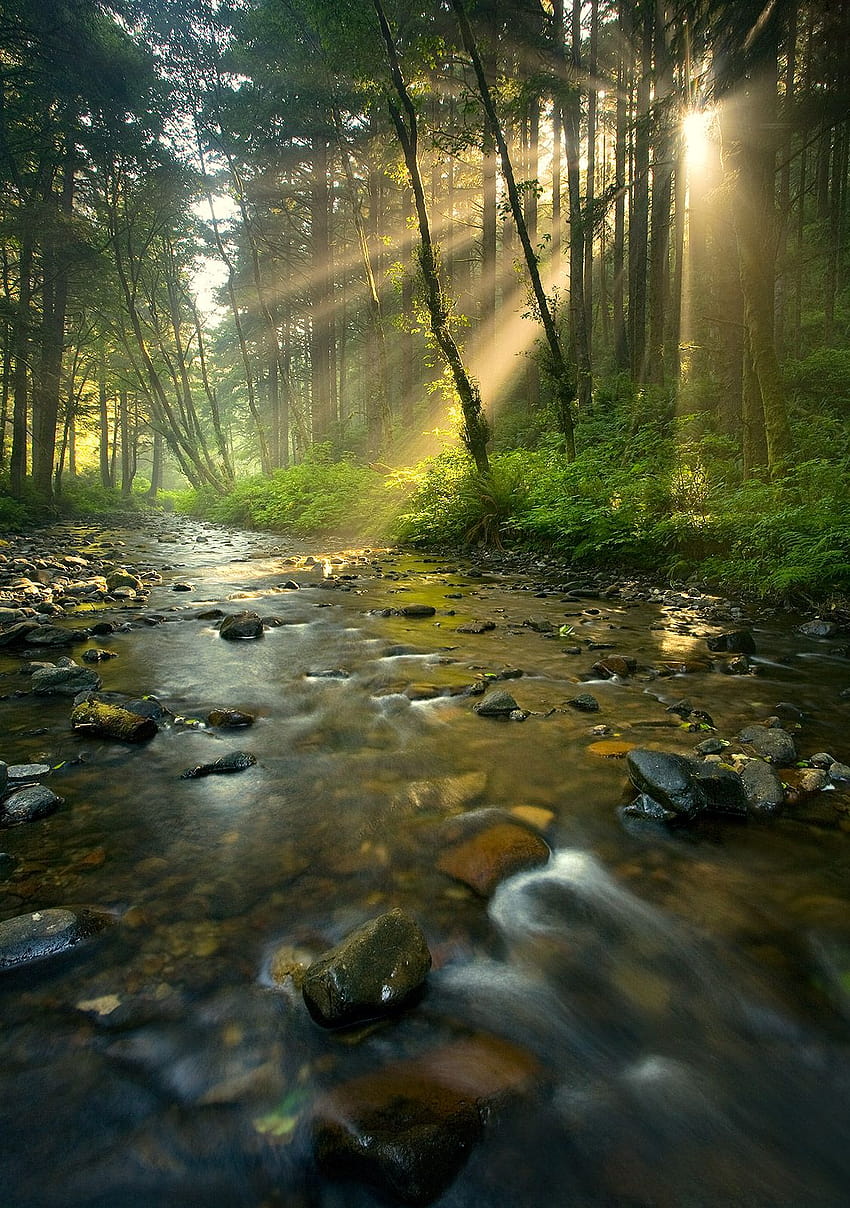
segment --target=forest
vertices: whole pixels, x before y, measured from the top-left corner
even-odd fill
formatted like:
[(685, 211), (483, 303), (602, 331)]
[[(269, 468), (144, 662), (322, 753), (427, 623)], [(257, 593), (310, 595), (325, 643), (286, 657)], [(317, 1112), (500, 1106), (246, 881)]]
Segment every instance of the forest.
[(840, 596), (850, 590), (850, 298), (847, 255), (850, 160), (850, 5), (845, 1), (437, 0), (427, 5), (345, 0), (3, 0), (0, 5), (2, 294), (0, 301), (0, 520), (7, 529), (46, 517), (106, 515), (157, 505), (231, 524), (295, 533), (340, 532), (438, 546), (484, 543), (552, 550), (569, 563), (633, 568), (670, 581), (728, 584), (753, 595), (789, 601)]

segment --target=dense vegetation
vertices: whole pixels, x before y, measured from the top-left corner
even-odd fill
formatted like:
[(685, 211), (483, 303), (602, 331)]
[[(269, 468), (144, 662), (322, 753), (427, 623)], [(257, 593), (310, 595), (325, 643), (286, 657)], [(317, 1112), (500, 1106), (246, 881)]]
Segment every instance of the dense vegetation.
[(575, 561), (734, 585), (762, 595), (822, 597), (850, 590), (850, 308), (846, 253), (850, 154), (850, 6), (705, 0), (676, 7), (643, 0), (439, 0), (424, 6), (338, 0), (0, 0), (2, 292), (0, 310), (0, 520), (11, 526), (40, 515), (100, 513), (161, 503), (230, 523), (431, 543), (530, 543)]

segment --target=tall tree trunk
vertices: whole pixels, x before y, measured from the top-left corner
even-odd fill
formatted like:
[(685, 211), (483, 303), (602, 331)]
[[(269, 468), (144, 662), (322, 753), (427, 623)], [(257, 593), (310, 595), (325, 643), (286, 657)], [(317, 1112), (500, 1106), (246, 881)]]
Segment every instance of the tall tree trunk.
[(544, 328), (549, 354), (549, 368), (555, 392), (555, 401), (567, 458), (575, 458), (575, 440), (571, 406), (575, 394), (572, 376), (563, 353), (558, 333), (547, 297), (542, 285), (537, 258), (529, 237), (508, 149), (473, 35), (461, 0), (451, 0), (464, 46), (472, 62), (481, 99), (499, 154), (510, 205), (523, 251), (540, 320)]
[(569, 245), (570, 321), (570, 342), (577, 369), (577, 399), (580, 413), (589, 409), (592, 397), (592, 368), (590, 334), (587, 323), (587, 310), (584, 297), (584, 272), (585, 214), (581, 199), (580, 176), (581, 145), (580, 141), (581, 99), (578, 83), (581, 67), (581, 0), (573, 0), (571, 36), (572, 40), (571, 61), (575, 78), (564, 108), (564, 132), (566, 140), (570, 235)]
[(119, 422), (121, 453), (121, 493), (126, 499), (131, 495), (133, 476), (131, 468), (132, 462), (131, 458), (132, 450), (129, 410), (128, 391), (122, 387), (119, 393)]
[(325, 135), (316, 133), (312, 140), (313, 164), (310, 206), (312, 241), (311, 306), (311, 337), (310, 344), (311, 366), (312, 428), (314, 442), (320, 442), (331, 438), (334, 423), (331, 375), (331, 350), (333, 325), (330, 258), (330, 232), (329, 215), (330, 199), (328, 175), (329, 169), (328, 143)]
[(654, 24), (654, 6), (646, 4), (640, 16), (640, 71), (637, 87), (637, 107), (629, 230), (629, 337), (632, 376), (635, 381), (641, 383), (645, 381), (647, 364), (647, 251), (649, 235), (649, 190), (652, 60)]
[(150, 486), (146, 494), (147, 498), (152, 501), (156, 499), (158, 493), (162, 486), (163, 466), (163, 442), (161, 433), (154, 428), (151, 455), (151, 463)]
[(113, 485), (110, 456), (110, 431), (106, 374), (106, 357), (101, 349), (98, 364), (99, 437), (99, 461), (101, 485), (107, 489), (111, 489)]
[(614, 345), (614, 363), (617, 370), (626, 372), (630, 364), (625, 305), (625, 230), (626, 168), (628, 129), (628, 99), (632, 87), (624, 51), (627, 41), (627, 0), (618, 0), (618, 25), (620, 32), (617, 67), (617, 86), (615, 124), (614, 170), (617, 189), (614, 206), (614, 229), (612, 253), (612, 270), (613, 274), (612, 293)]
[(673, 123), (677, 115), (672, 107), (673, 89), (673, 66), (667, 46), (663, 8), (656, 23), (654, 36), (655, 88), (654, 106), (656, 114), (653, 131), (654, 151), (652, 169), (651, 229), (648, 297), (649, 321), (646, 381), (660, 385), (665, 383), (664, 351), (669, 269), (669, 246), (672, 193), (674, 135)]
[(432, 334), (452, 375), (460, 401), (464, 420), (463, 440), (480, 474), (489, 476), (490, 468), (486, 447), (489, 431), (478, 388), (471, 380), (449, 326), (448, 312), (441, 284), (438, 257), (432, 238), (424, 189), (417, 156), (418, 124), (416, 112), (402, 74), (394, 39), (380, 0), (373, 0), (388, 58), (392, 82), (402, 109), (389, 97), (389, 109), (403, 152), (413, 192), (420, 239), (419, 257)]
[(776, 221), (774, 195), (775, 157), (776, 57), (744, 89), (738, 88), (735, 98), (728, 97), (721, 109), (721, 133), (724, 167), (733, 196), (733, 217), (738, 251), (748, 345), (762, 401), (768, 469), (771, 474), (779, 472), (792, 447), (785, 395), (774, 339), (774, 293), (776, 242)]
[(62, 361), (64, 352), (65, 323), (69, 283), (69, 266), (66, 245), (73, 208), (75, 173), (75, 150), (69, 145), (64, 156), (61, 194), (55, 201), (55, 214), (51, 216), (52, 228), (44, 242), (44, 271), (40, 369), (36, 388), (33, 393), (33, 439), (32, 464), (33, 484), (37, 494), (46, 499), (51, 499), (57, 430), (60, 406)]
[(18, 272), (19, 279), (17, 312), (15, 316), (14, 333), (13, 418), (10, 466), (10, 486), (13, 497), (22, 498), (27, 465), (27, 449), (28, 389), (29, 372), (32, 281), (34, 246), (29, 222), (25, 214), (19, 257)]
[(594, 311), (593, 284), (596, 154), (598, 95), (597, 91), (598, 19), (598, 0), (591, 0), (589, 39), (589, 52), (586, 67), (588, 82), (587, 133), (586, 139), (587, 157), (585, 200), (584, 249), (583, 296), (588, 344), (593, 353), (593, 317)]

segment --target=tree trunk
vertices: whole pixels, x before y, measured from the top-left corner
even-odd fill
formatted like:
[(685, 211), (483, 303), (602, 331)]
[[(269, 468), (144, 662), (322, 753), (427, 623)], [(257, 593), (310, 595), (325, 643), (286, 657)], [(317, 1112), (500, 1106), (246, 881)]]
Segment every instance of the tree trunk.
[(656, 118), (653, 133), (654, 152), (652, 170), (651, 229), (648, 297), (649, 327), (646, 381), (662, 386), (665, 381), (664, 351), (669, 271), (669, 246), (672, 191), (674, 133), (672, 127), (677, 112), (671, 109), (673, 90), (673, 68), (666, 41), (666, 21), (660, 19), (656, 22), (654, 38)]
[(20, 250), (18, 272), (19, 280), (17, 312), (15, 318), (14, 335), (13, 414), (12, 441), (10, 464), (10, 487), (13, 498), (22, 498), (27, 465), (28, 371), (29, 362), (33, 258), (33, 241), (28, 221), (25, 216)]
[(641, 17), (640, 44), (640, 71), (637, 88), (637, 118), (635, 136), (629, 231), (629, 337), (632, 376), (636, 382), (643, 383), (646, 377), (647, 359), (646, 325), (647, 313), (647, 252), (649, 233), (649, 174), (653, 35), (654, 25), (654, 8), (647, 4)]
[(748, 346), (762, 401), (768, 469), (771, 474), (779, 473), (792, 446), (785, 394), (774, 339), (774, 284), (776, 245), (776, 221), (774, 197), (776, 77), (776, 59), (745, 89), (739, 88), (734, 99), (728, 96), (721, 110), (721, 132), (724, 167), (732, 194), (733, 217), (738, 253)]
[(480, 474), (489, 476), (490, 468), (486, 445), (489, 434), (478, 388), (470, 379), (449, 326), (448, 312), (441, 285), (438, 259), (432, 239), (424, 189), (417, 156), (418, 128), (417, 115), (402, 74), (394, 40), (380, 0), (373, 0), (388, 58), (392, 81), (403, 110), (389, 98), (390, 114), (401, 144), (413, 192), (420, 239), (419, 258), (432, 334), (452, 375), (460, 401), (464, 420), (463, 440)]
[[(590, 334), (587, 324), (587, 309), (584, 296), (584, 267), (585, 221), (580, 188), (580, 140), (581, 98), (576, 81), (564, 107), (564, 132), (566, 140), (570, 235), (569, 247), (570, 319), (570, 342), (577, 368), (577, 392), (579, 413), (589, 410), (592, 397), (592, 370)], [(573, 0), (572, 17), (572, 65), (575, 76), (579, 77), (581, 66), (581, 0)]]
[(613, 273), (612, 294), (614, 345), (614, 361), (616, 370), (626, 372), (630, 365), (625, 306), (625, 213), (626, 191), (626, 160), (628, 133), (628, 98), (630, 91), (630, 76), (624, 53), (626, 42), (627, 9), (626, 0), (618, 0), (618, 23), (620, 30), (617, 71), (616, 125), (614, 154), (615, 174), (617, 189), (614, 206), (614, 229), (612, 255), (612, 269)]
[(333, 396), (331, 380), (331, 350), (333, 323), (330, 266), (329, 184), (328, 180), (329, 162), (327, 138), (322, 134), (316, 134), (312, 139), (313, 165), (310, 206), (312, 242), (311, 309), (311, 336), (310, 345), (311, 367), (312, 427), (314, 443), (331, 438), (334, 422), (332, 410)]

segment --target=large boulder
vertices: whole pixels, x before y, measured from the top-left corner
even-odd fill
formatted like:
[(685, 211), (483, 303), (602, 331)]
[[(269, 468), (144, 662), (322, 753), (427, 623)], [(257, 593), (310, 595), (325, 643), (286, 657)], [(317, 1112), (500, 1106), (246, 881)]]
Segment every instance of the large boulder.
[(103, 737), (131, 743), (143, 742), (157, 733), (158, 728), (154, 718), (142, 716), (118, 705), (109, 704), (98, 700), (84, 700), (75, 707), (71, 715), (71, 723), (74, 730), (81, 734), (96, 737)]
[(85, 629), (69, 629), (51, 625), (40, 625), (25, 636), (25, 641), (28, 646), (49, 647), (63, 647), (77, 644), (87, 640), (89, 636), (89, 631)]
[(319, 1168), (327, 1175), (364, 1181), (395, 1202), (416, 1206), (429, 1205), (447, 1189), (462, 1168), (482, 1133), (490, 1104), (522, 1089), (539, 1071), (532, 1055), (500, 1039), (483, 1036), (459, 1041), (412, 1060), (398, 1063), (339, 1085), (317, 1101), (312, 1113), (313, 1146)]
[(219, 630), (220, 637), (227, 640), (248, 640), (260, 638), (263, 634), (263, 621), (256, 612), (245, 611), (225, 616), (221, 623)]
[(482, 700), (473, 707), (473, 711), (481, 716), (488, 717), (506, 718), (520, 708), (512, 694), (503, 689), (496, 689), (487, 693)]
[(431, 955), (424, 935), (416, 921), (398, 908), (362, 925), (321, 956), (306, 972), (302, 989), (304, 1000), (313, 1018), (324, 1027), (339, 1027), (387, 1015), (402, 1007), (423, 983), (431, 967)]
[(502, 811), (491, 809), (466, 814), (450, 821), (440, 830), (441, 852), (437, 864), (439, 871), (466, 885), (481, 897), (489, 897), (502, 881), (513, 875), (548, 863), (550, 850), (546, 842), (535, 830)]

